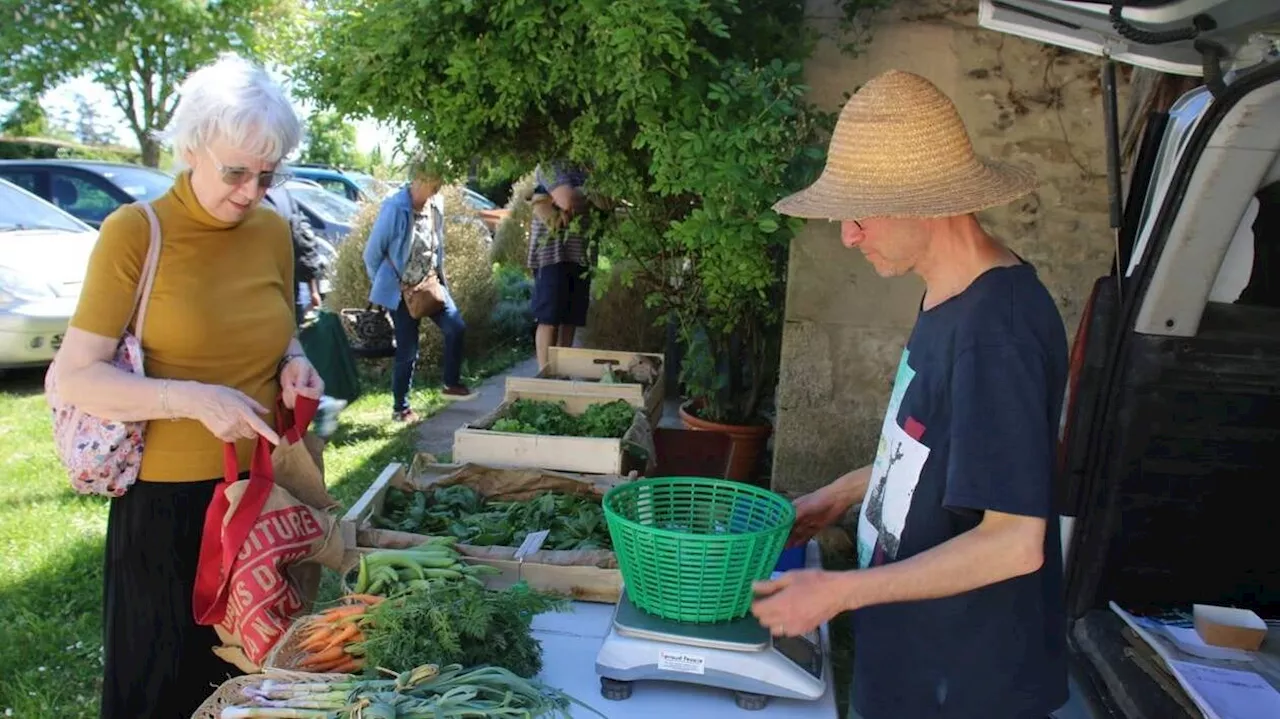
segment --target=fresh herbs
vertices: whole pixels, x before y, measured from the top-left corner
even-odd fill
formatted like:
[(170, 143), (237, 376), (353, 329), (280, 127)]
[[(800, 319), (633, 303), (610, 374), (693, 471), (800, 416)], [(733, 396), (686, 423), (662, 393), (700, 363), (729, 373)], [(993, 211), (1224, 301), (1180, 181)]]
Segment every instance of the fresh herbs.
[(501, 591), (486, 590), (469, 582), (436, 582), (414, 590), (407, 594), (384, 601), (369, 609), (363, 649), (367, 666), (403, 671), (427, 662), (442, 664), (460, 664), (467, 667), (499, 666), (525, 678), (535, 676), (542, 668), (541, 645), (531, 632), (531, 622), (536, 615), (549, 611), (564, 611), (567, 607), (566, 600), (533, 591), (523, 582)]
[(622, 438), (633, 423), (636, 409), (624, 400), (593, 404), (577, 417), (567, 411), (563, 402), (553, 402), (520, 398), (512, 402), (502, 418), (497, 419), (490, 429), (494, 431), (528, 434), (606, 438)]
[(611, 540), (599, 501), (594, 497), (546, 492), (531, 500), (518, 502), (487, 502), (472, 488), (459, 484), (425, 491), (408, 491), (392, 488), (387, 491), (382, 514), (373, 516), (373, 525), (379, 528), (423, 534), (456, 537), (462, 542), (475, 546), (519, 546), (530, 532), (548, 530), (549, 534), (542, 548), (559, 550), (612, 549)]

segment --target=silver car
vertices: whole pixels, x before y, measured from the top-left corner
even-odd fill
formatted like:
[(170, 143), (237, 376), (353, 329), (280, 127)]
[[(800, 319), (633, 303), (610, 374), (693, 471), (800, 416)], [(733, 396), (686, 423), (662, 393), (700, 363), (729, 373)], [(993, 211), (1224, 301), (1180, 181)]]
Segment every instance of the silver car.
[(4, 180), (0, 180), (0, 371), (20, 367), (48, 365), (60, 344), (78, 300), (89, 258), (99, 234), (92, 227), (44, 200)]

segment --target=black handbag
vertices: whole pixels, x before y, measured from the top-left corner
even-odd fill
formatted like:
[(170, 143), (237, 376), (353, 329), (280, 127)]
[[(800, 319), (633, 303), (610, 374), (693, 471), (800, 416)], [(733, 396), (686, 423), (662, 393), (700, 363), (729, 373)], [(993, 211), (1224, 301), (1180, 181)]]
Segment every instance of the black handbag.
[(339, 311), (351, 341), (352, 353), (362, 357), (370, 358), (395, 356), (394, 326), (388, 312), (384, 309), (370, 304), (365, 309), (349, 308)]

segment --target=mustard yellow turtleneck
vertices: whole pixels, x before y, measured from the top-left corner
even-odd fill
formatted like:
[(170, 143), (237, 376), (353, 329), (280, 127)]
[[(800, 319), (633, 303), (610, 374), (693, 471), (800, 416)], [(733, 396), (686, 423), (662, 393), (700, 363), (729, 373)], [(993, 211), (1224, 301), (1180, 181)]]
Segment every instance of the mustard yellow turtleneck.
[[(142, 332), (146, 374), (150, 377), (194, 381), (237, 388), (272, 409), (280, 393), (274, 372), (295, 333), (292, 243), (288, 223), (271, 209), (253, 208), (239, 224), (213, 218), (195, 198), (187, 171), (179, 175), (170, 191), (152, 203), (163, 233), (159, 264)], [(105, 219), (89, 264), (79, 303), (70, 325), (100, 336), (119, 337), (130, 317), (135, 289), (146, 257), (149, 239), (149, 221), (140, 206), (124, 205)], [(178, 482), (212, 479), (223, 476), (222, 444), (199, 421), (185, 419), (149, 421), (140, 478), (145, 481)], [(248, 469), (253, 441), (238, 443), (241, 469)], [(274, 414), (266, 419), (274, 427)]]

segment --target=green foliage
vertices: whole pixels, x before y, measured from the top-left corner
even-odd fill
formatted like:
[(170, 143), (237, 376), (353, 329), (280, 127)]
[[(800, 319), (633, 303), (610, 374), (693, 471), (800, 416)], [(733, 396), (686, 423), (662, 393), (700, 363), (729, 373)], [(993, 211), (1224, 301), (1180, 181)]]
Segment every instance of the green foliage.
[(306, 139), (306, 146), (302, 154), (302, 162), (317, 164), (325, 164), (344, 169), (360, 167), (368, 163), (360, 155), (356, 147), (357, 135), (355, 126), (345, 121), (343, 117), (333, 112), (319, 112), (311, 115), (307, 120)]
[[(806, 104), (801, 68), (816, 39), (804, 24), (804, 0), (512, 0), (495, 4), (464, 0), (321, 0), (318, 25), (300, 68), (300, 82), (318, 103), (408, 127), (423, 142), (461, 165), (478, 158), (492, 166), (528, 167), (551, 158), (564, 158), (589, 168), (592, 200), (607, 213), (593, 227), (591, 241), (623, 271), (618, 283), (643, 287), (658, 323), (674, 318), (691, 350), (708, 356), (690, 358), (725, 376), (686, 373), (684, 385), (709, 420), (755, 423), (776, 372), (787, 245), (801, 223), (777, 216), (770, 208), (778, 199), (810, 182), (822, 164), (827, 135), (835, 117)], [(848, 16), (883, 0), (846, 0), (839, 4)]]
[(227, 0), (211, 3), (170, 0), (121, 0), (114, 2), (63, 2), (59, 0), (4, 0), (0, 8), (0, 55), (8, 59), (0, 65), (0, 96), (36, 96), (68, 79), (87, 72), (112, 95), (114, 104), (123, 112), (142, 149), (143, 163), (155, 167), (160, 161), (159, 146), (152, 134), (166, 127), (176, 106), (178, 85), (191, 71), (215, 58), (220, 51), (231, 50), (266, 57), (295, 43), (301, 12), (296, 0)]
[(606, 438), (621, 438), (626, 434), (635, 418), (636, 409), (624, 400), (592, 404), (582, 414), (574, 416), (567, 411), (563, 402), (540, 401), (521, 398), (513, 401), (502, 417), (496, 420), (490, 429), (494, 431), (528, 434)]
[(533, 592), (524, 582), (502, 591), (489, 591), (470, 582), (435, 582), (400, 598), (382, 602), (368, 611), (371, 621), (366, 630), (366, 665), (402, 672), (423, 664), (460, 664), (467, 667), (500, 666), (526, 678), (534, 677), (542, 668), (541, 646), (530, 630), (534, 616), (550, 610), (561, 610), (566, 606), (564, 600)]
[(393, 488), (388, 490), (382, 514), (372, 518), (375, 527), (435, 536), (453, 536), (469, 545), (519, 547), (530, 532), (547, 530), (549, 534), (541, 547), (552, 550), (610, 549), (612, 545), (599, 499), (586, 496), (546, 492), (526, 501), (487, 501), (472, 488), (460, 484), (426, 490), (407, 491)]
[(8, 114), (0, 125), (0, 133), (13, 137), (45, 137), (49, 135), (51, 129), (48, 117), (37, 97), (28, 96), (20, 99), (12, 111)]

